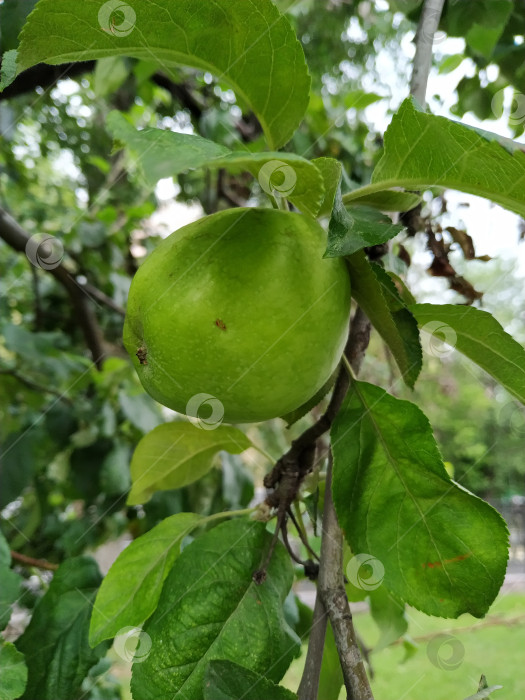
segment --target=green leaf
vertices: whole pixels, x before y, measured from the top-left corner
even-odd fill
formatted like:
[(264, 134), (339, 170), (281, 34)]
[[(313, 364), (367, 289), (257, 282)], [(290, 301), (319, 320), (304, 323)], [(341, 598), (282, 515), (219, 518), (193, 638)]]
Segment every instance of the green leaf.
[(370, 610), (371, 616), (378, 627), (380, 632), (380, 637), (378, 641), (374, 646), (374, 652), (377, 652), (385, 648), (407, 633), (408, 627), (408, 623), (405, 613), (405, 605), (398, 600), (382, 585), (377, 588), (369, 592)]
[(359, 89), (350, 92), (346, 92), (344, 96), (344, 104), (347, 109), (363, 110), (368, 106), (385, 98), (384, 97), (374, 93), (368, 93), (363, 90)]
[(133, 665), (132, 694), (141, 700), (202, 700), (202, 689), (206, 666), (213, 660), (238, 662), (241, 658), (246, 668), (275, 682), (279, 682), (293, 656), (299, 651), (299, 640), (284, 620), (283, 604), (292, 584), (293, 574), (290, 560), (283, 546), (278, 545), (268, 567), (266, 580), (259, 586), (251, 578), (266, 556), (272, 539), (264, 524), (243, 519), (226, 522), (200, 536), (185, 548), (166, 579), (157, 610), (143, 628), (152, 640), (151, 653), (144, 661)]
[(96, 0), (40, 0), (22, 31), (18, 59), (18, 72), (42, 62), (53, 64), (96, 59), (112, 56), (129, 56), (160, 64), (165, 71), (174, 66), (183, 65), (210, 72), (232, 87), (242, 101), (248, 104), (260, 121), (271, 148), (278, 149), (290, 139), (303, 117), (308, 103), (310, 82), (303, 51), (289, 22), (269, 0), (218, 0), (200, 5), (196, 14), (194, 0), (161, 0), (114, 5)]
[(337, 648), (331, 625), (328, 620), (326, 631), (319, 682), (318, 693), (318, 697), (323, 700), (338, 700), (344, 681)]
[(324, 257), (336, 257), (350, 255), (364, 248), (380, 244), (391, 239), (403, 230), (403, 226), (392, 222), (390, 218), (373, 208), (362, 206), (355, 206), (348, 210), (344, 206), (340, 191), (337, 192), (328, 231), (328, 244)]
[(457, 617), (466, 612), (478, 617), (485, 615), (503, 583), (508, 555), (508, 531), (502, 518), (491, 506), (451, 481), (444, 466), (427, 418), (415, 404), (394, 398), (378, 387), (363, 382), (355, 382), (332, 428), (332, 440), (334, 459), (333, 494), (338, 517), (353, 552), (379, 559), (384, 584), (394, 595), (427, 614), (444, 617)]
[(248, 669), (230, 661), (215, 660), (210, 662), (206, 670), (204, 680), (204, 700), (245, 700), (297, 700), (297, 695)]
[(136, 130), (121, 113), (114, 111), (108, 115), (107, 124), (109, 130), (119, 144), (125, 145), (131, 156), (132, 163), (140, 169), (148, 186), (154, 186), (159, 179), (169, 177), (191, 169), (203, 167), (248, 171), (258, 180), (263, 190), (269, 195), (276, 194), (287, 198), (301, 210), (313, 216), (317, 215), (324, 193), (323, 175), (313, 163), (293, 153), (265, 152), (257, 153), (235, 152), (199, 136), (151, 128)]
[(311, 161), (318, 169), (322, 176), (324, 184), (324, 197), (318, 212), (318, 217), (328, 216), (331, 214), (339, 187), (342, 175), (342, 164), (334, 158), (323, 157), (316, 158)]
[(352, 285), (352, 295), (364, 311), (391, 351), (408, 386), (413, 387), (421, 369), (422, 363), (422, 354), (416, 322), (401, 300), (393, 282), (386, 272), (378, 265), (369, 263), (363, 251), (348, 256), (347, 260), (350, 270)]
[(116, 439), (109, 453), (105, 456), (101, 465), (100, 474), (100, 488), (106, 494), (115, 496), (126, 493), (130, 487), (130, 479), (129, 466), (130, 450), (127, 444)]
[(23, 654), (19, 652), (13, 644), (6, 642), (1, 643), (0, 639), (0, 700), (15, 700), (21, 697), (26, 687), (28, 673)]
[(203, 167), (213, 160), (231, 153), (229, 149), (199, 136), (179, 133), (160, 129), (148, 128), (139, 131), (133, 127), (122, 113), (115, 110), (109, 113), (106, 122), (107, 127), (112, 136), (116, 139), (118, 146), (127, 148), (133, 162), (139, 166), (147, 184), (153, 186), (161, 179), (175, 175), (193, 168)]
[(36, 607), (28, 627), (16, 643), (17, 648), (24, 653), (28, 670), (28, 681), (23, 700), (56, 700), (60, 698), (73, 698), (80, 694), (81, 684), (89, 670), (106, 652), (108, 645), (103, 644), (92, 650), (88, 643), (88, 628), (93, 603), (101, 578), (96, 562), (88, 557), (76, 557), (65, 561), (56, 572), (46, 593)]
[(14, 571), (8, 568), (1, 567), (0, 570), (0, 578), (2, 582), (0, 590), (0, 630), (4, 629), (7, 625), (10, 619), (13, 605), (18, 599), (20, 595), (20, 587), (22, 580), (20, 576)]
[(13, 82), (17, 74), (17, 49), (13, 49), (5, 52), (2, 56), (2, 61), (0, 69), (0, 92), (2, 91)]
[(382, 211), (395, 212), (402, 212), (411, 210), (419, 204), (422, 200), (422, 195), (417, 193), (405, 192), (400, 190), (388, 189), (376, 192), (368, 192), (369, 187), (362, 187), (343, 195), (343, 202), (346, 206), (351, 205), (359, 205), (372, 207)]
[(414, 189), (439, 186), (458, 190), (487, 198), (520, 215), (525, 216), (525, 153), (522, 145), (514, 142), (509, 139), (422, 111), (412, 98), (406, 98), (386, 131), (384, 141), (384, 154), (373, 172), (371, 184), (350, 194), (368, 195), (397, 186)]
[(324, 183), (322, 174), (313, 162), (293, 153), (273, 152), (250, 153), (236, 152), (211, 162), (207, 165), (214, 168), (225, 168), (229, 170), (247, 170), (257, 179), (262, 189), (269, 195), (287, 198), (300, 210), (313, 216), (317, 216), (324, 196)]
[(184, 538), (205, 519), (193, 513), (180, 513), (165, 519), (147, 533), (134, 540), (116, 559), (103, 581), (96, 598), (90, 625), (89, 640), (92, 647), (104, 640), (115, 637), (124, 626), (139, 626), (152, 614), (158, 603), (164, 581), (181, 551), (181, 546)]
[(390, 278), (394, 284), (395, 288), (400, 300), (401, 300), (406, 307), (417, 302), (414, 297), (404, 281), (397, 274), (390, 270), (387, 271), (387, 273)]
[(12, 606), (14, 602), (18, 599), (20, 592), (21, 577), (10, 568), (11, 564), (11, 556), (9, 546), (1, 531), (0, 533), (0, 579), (2, 583), (0, 590), (0, 630), (4, 629), (8, 623), (11, 616)]
[(464, 37), (469, 47), (473, 52), (481, 55), (488, 60), (491, 56), (506, 26), (513, 9), (513, 0), (483, 0), (475, 3), (454, 2), (449, 4), (443, 18), (446, 31), (451, 35)]
[(129, 71), (125, 61), (121, 56), (111, 56), (110, 57), (102, 58), (97, 61), (94, 73), (93, 84), (93, 89), (97, 97), (103, 97), (115, 92), (124, 82), (128, 76)]
[(33, 9), (38, 0), (24, 0), (24, 3), (17, 0), (4, 0), (0, 5), (1, 48), (4, 53), (10, 50), (18, 48), (18, 36), (26, 20), (27, 16)]
[(211, 469), (214, 457), (221, 449), (233, 454), (239, 454), (250, 447), (251, 443), (244, 433), (232, 426), (220, 425), (211, 430), (204, 430), (188, 422), (172, 422), (158, 426), (140, 440), (132, 457), (131, 468), (132, 487), (127, 500), (128, 505), (136, 505), (146, 502), (155, 491), (180, 488), (198, 480)]
[(449, 305), (416, 304), (409, 307), (422, 329), (427, 329), (430, 334), (441, 335), (459, 351), (481, 367), (520, 401), (525, 405), (525, 349), (505, 331), (499, 323), (490, 313), (469, 306)]
[(453, 71), (459, 67), (465, 58), (464, 54), (455, 54), (451, 55), (445, 56), (439, 65), (439, 74), (447, 74)]
[(492, 693), (496, 690), (502, 689), (504, 687), (500, 685), (494, 685), (489, 687), (486, 678), (482, 673), (478, 686), (478, 690), (475, 694), (468, 697), (464, 700), (483, 700), (489, 698)]

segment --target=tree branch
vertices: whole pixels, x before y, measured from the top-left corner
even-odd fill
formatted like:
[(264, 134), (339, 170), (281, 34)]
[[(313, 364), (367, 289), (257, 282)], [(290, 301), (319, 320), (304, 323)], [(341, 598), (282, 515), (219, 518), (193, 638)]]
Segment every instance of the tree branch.
[[(332, 457), (330, 453), (327, 472), (323, 518), (323, 527), (321, 545), (321, 555), (318, 584), (318, 594), (328, 614), (333, 631), (343, 673), (343, 677), (349, 700), (374, 700), (359, 648), (344, 584), (343, 563), (343, 536), (338, 523), (332, 497), (331, 483), (332, 479)], [(345, 353), (355, 374), (359, 372), (370, 339), (370, 322), (362, 310), (358, 308), (352, 322), (349, 339)]]
[(77, 283), (80, 289), (84, 290), (86, 294), (94, 299), (98, 302), (106, 306), (120, 315), (124, 317), (126, 313), (125, 309), (119, 305), (110, 297), (89, 282), (82, 283)]
[[(331, 622), (340, 658), (349, 698), (357, 700), (372, 698), (372, 694), (355, 694), (354, 686), (358, 687), (360, 692), (368, 686), (368, 681), (357, 643), (343, 581), (342, 550), (342, 536), (336, 517), (331, 496), (331, 463), (330, 459), (326, 483), (318, 590), (314, 611), (312, 634), (309, 643), (304, 672), (298, 691), (299, 700), (317, 700), (318, 689), (325, 639), (328, 613)], [(349, 387), (350, 381), (346, 368), (342, 367), (328, 408), (324, 415), (291, 445), (315, 440), (330, 428), (343, 402)], [(362, 310), (358, 307), (352, 320), (345, 355), (357, 375), (360, 368), (370, 339), (370, 322)]]
[(316, 595), (313, 616), (313, 621), (308, 642), (308, 648), (305, 663), (304, 670), (298, 690), (298, 700), (317, 700), (324, 648), (326, 636), (327, 622), (327, 614), (320, 595)]
[(59, 565), (46, 561), (47, 560), (36, 559), (11, 550), (11, 555), (12, 559), (21, 564), (27, 566), (33, 566), (41, 569), (53, 571), (57, 570), (59, 567)]
[[(47, 271), (54, 276), (68, 292), (79, 325), (83, 332), (87, 346), (91, 352), (94, 363), (100, 370), (105, 354), (103, 343), (103, 336), (97, 320), (89, 304), (85, 293), (72, 276), (63, 265), (59, 265)], [(16, 251), (25, 253), (27, 244), (30, 239), (29, 235), (4, 209), (0, 208), (0, 237)]]
[(330, 456), (326, 482), (321, 547), (321, 558), (318, 583), (318, 592), (331, 624), (338, 651), (346, 689), (349, 700), (373, 700), (373, 696), (361, 655), (344, 586), (343, 571), (343, 536), (337, 520), (331, 492), (332, 470), (332, 460)]
[(39, 64), (24, 71), (15, 79), (13, 83), (0, 92), (0, 101), (10, 99), (34, 91), (37, 87), (41, 87), (45, 89), (55, 85), (59, 80), (69, 78), (75, 78), (94, 69), (96, 61), (88, 61), (86, 62), (79, 62), (56, 65)]
[(62, 393), (51, 388), (39, 384), (25, 377), (14, 369), (0, 369), (0, 375), (10, 376), (29, 389), (38, 393), (46, 393), (56, 397), (59, 400), (71, 406), (74, 405), (72, 401)]
[(433, 41), (441, 16), (445, 0), (425, 0), (422, 10), (415, 38), (416, 52), (413, 63), (413, 68), (411, 80), (410, 91), (411, 95), (423, 106), (425, 106), (427, 86), (432, 60)]

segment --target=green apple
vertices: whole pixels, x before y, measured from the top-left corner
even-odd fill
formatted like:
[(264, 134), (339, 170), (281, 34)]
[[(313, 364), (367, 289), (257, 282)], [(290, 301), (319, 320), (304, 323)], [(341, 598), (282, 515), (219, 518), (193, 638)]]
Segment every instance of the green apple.
[(255, 422), (285, 415), (303, 405), (326, 383), (339, 362), (347, 337), (350, 307), (350, 279), (343, 259), (323, 259), (327, 235), (317, 222), (304, 215), (260, 208), (240, 208), (216, 213), (177, 230), (162, 242), (141, 265), (131, 285), (124, 331), (124, 342), (145, 390), (161, 404), (182, 413), (197, 416), (200, 403), (214, 397), (202, 411), (202, 419), (210, 408), (220, 407), (217, 418), (230, 422)]

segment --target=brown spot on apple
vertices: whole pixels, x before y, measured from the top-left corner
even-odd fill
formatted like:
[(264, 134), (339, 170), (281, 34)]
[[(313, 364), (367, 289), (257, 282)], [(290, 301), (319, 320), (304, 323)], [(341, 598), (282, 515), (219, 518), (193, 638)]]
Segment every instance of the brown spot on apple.
[(140, 346), (142, 347), (139, 347), (136, 353), (137, 358), (139, 359), (139, 363), (142, 365), (146, 365), (148, 364), (147, 359), (147, 350), (144, 346)]

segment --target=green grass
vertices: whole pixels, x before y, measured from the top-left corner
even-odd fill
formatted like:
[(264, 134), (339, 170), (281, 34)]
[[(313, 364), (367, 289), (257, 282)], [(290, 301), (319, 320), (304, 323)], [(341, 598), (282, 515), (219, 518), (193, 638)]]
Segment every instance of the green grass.
[[(480, 621), (466, 614), (457, 620), (432, 618), (412, 609), (408, 610), (409, 634), (417, 641), (419, 637), (417, 653), (403, 663), (405, 652), (402, 645), (396, 644), (370, 656), (375, 674), (372, 684), (375, 700), (463, 700), (476, 692), (481, 674), (485, 674), (489, 685), (502, 685), (502, 689), (494, 692), (491, 696), (494, 700), (523, 700), (525, 696), (525, 595), (513, 593), (500, 595), (485, 618)], [(454, 670), (442, 670), (432, 664), (427, 654), (430, 635), (436, 635), (447, 633), (459, 640), (465, 652), (460, 665)], [(375, 624), (367, 612), (354, 615), (356, 629), (366, 643), (371, 646), (377, 641), (379, 635)], [(304, 662), (304, 654), (292, 665), (283, 682), (293, 690), (297, 689)], [(451, 646), (439, 647), (439, 655), (446, 660), (450, 655)], [(339, 699), (346, 698), (346, 694), (342, 691)]]

